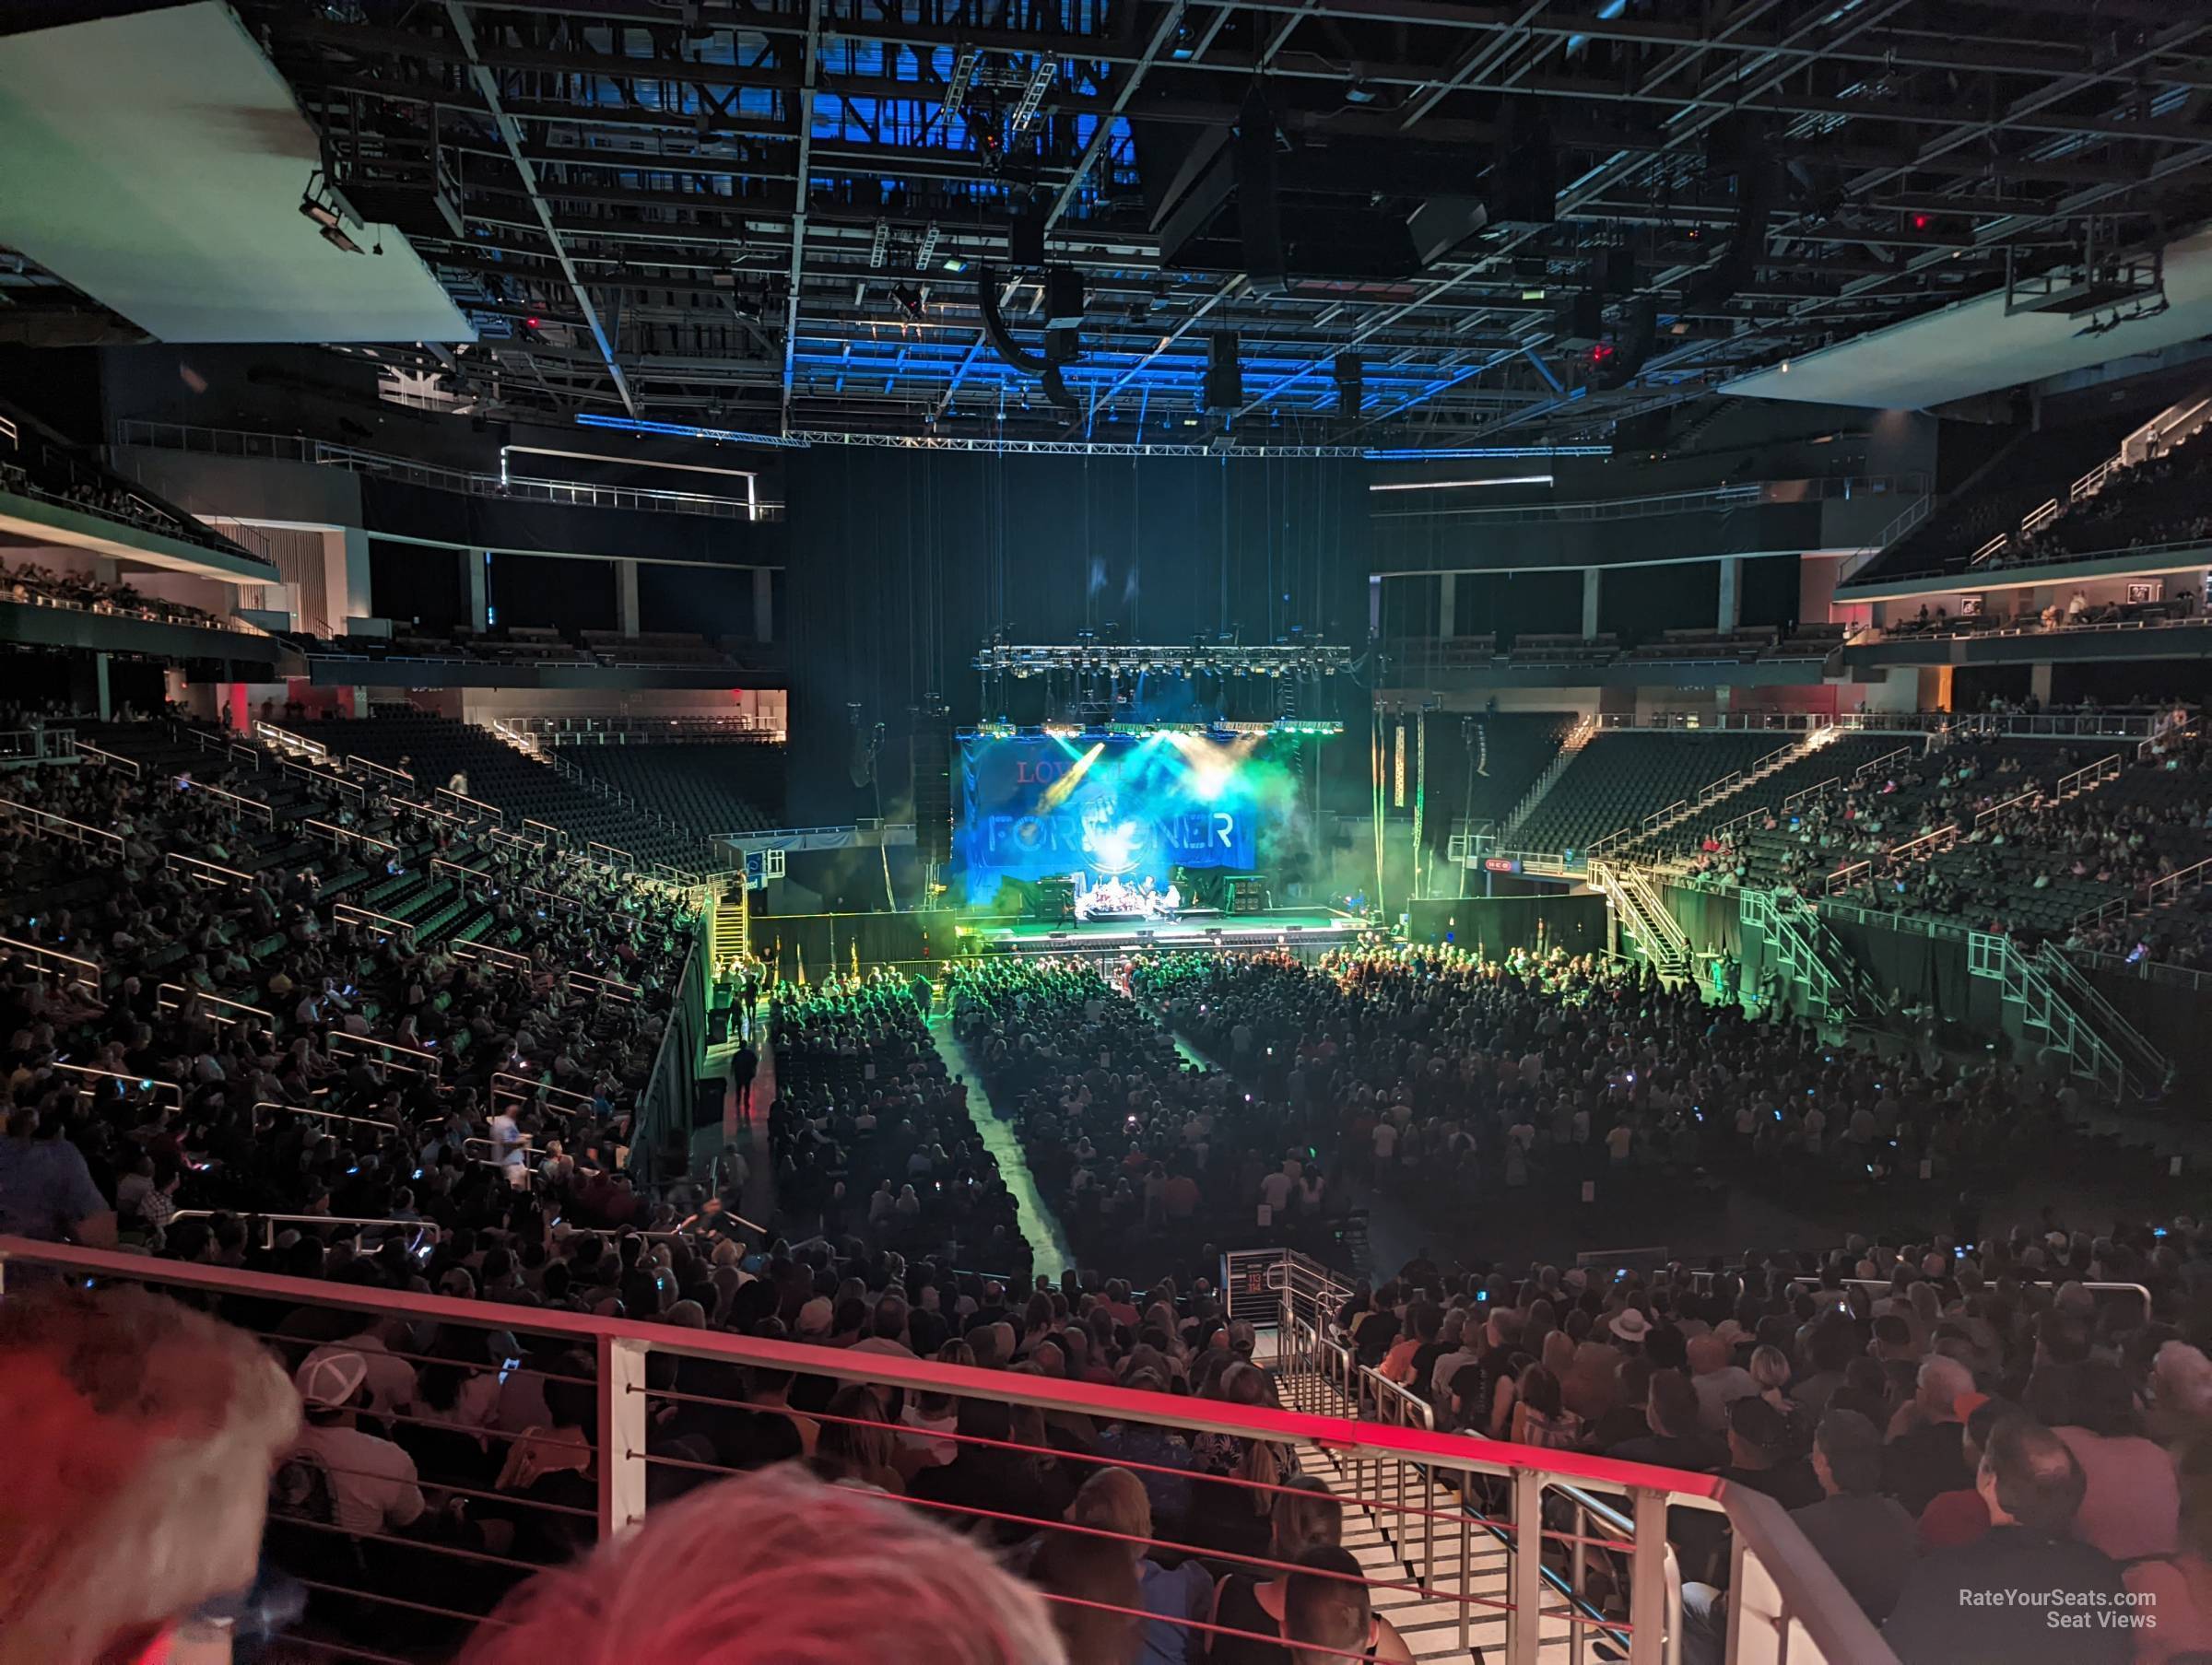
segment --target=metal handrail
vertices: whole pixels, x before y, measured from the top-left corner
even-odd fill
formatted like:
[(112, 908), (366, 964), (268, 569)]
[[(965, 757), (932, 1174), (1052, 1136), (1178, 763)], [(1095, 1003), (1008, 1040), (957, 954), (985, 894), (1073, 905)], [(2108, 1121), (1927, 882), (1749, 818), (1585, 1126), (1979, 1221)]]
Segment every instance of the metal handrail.
[[(1440, 1598), (1505, 1620), (1505, 1665), (1535, 1665), (1543, 1617), (1626, 1633), (1629, 1665), (1665, 1665), (1667, 1597), (1664, 1565), (1670, 1507), (1721, 1513), (1735, 1530), (1735, 1598), (1771, 1647), (1737, 1655), (1738, 1665), (1771, 1665), (1787, 1636), (1792, 1665), (1884, 1665), (1895, 1656), (1776, 1504), (1712, 1478), (1563, 1451), (1295, 1412), (624, 1319), (603, 1319), (556, 1310), (288, 1278), (192, 1262), (31, 1242), (0, 1237), (0, 1280), (19, 1261), (41, 1270), (293, 1307), (306, 1304), (474, 1331), (522, 1331), (595, 1355), (597, 1522), (604, 1542), (644, 1515), (651, 1468), (649, 1425), (659, 1391), (646, 1375), (654, 1354), (1030, 1408), (1041, 1412), (1292, 1447), (1319, 1444), (1350, 1470), (1375, 1477), (1355, 1498), (1417, 1542), (1423, 1520), (1474, 1524), (1460, 1502), (1393, 1503), (1384, 1488), (1424, 1471), (1466, 1486), (1478, 1476), (1510, 1488), (1514, 1504), (1506, 1599), (1474, 1593), (1467, 1564)], [(1624, 1498), (1633, 1531), (1619, 1554), (1628, 1623), (1561, 1613), (1542, 1602), (1543, 1492), (1561, 1484)]]
[(364, 925), (395, 938), (404, 933), (411, 935), (415, 928), (410, 922), (341, 901), (333, 906), (333, 924), (350, 924)]
[(383, 850), (397, 852), (399, 846), (390, 841), (361, 831), (315, 818), (305, 818), (300, 823), (301, 827), (327, 837), (333, 844), (343, 844), (350, 841), (371, 846)]
[(249, 888), (256, 883), (253, 874), (171, 850), (164, 856), (164, 864), (183, 873), (186, 876), (202, 882), (230, 887)]
[(159, 1098), (165, 1094), (173, 1096), (175, 1108), (182, 1112), (184, 1096), (182, 1085), (174, 1082), (57, 1061), (48, 1067), (71, 1074), (96, 1079), (110, 1079), (124, 1082), (139, 1090), (152, 1093)]
[[(255, 1113), (266, 1109), (280, 1110), (289, 1114), (381, 1129), (396, 1138), (402, 1134), (403, 1130), (399, 1124), (381, 1119), (367, 1118), (310, 1107), (294, 1106), (275, 1101), (259, 1101), (253, 1107)], [(259, 1216), (265, 1218), (289, 1219), (297, 1216)], [(328, 1216), (306, 1216), (327, 1220)]]
[(0, 811), (28, 820), (34, 830), (60, 837), (66, 841), (81, 844), (100, 844), (110, 848), (119, 855), (125, 850), (125, 841), (122, 836), (105, 828), (96, 827), (12, 799), (0, 798)]
[(443, 800), (467, 805), (493, 820), (496, 825), (504, 826), (506, 811), (500, 806), (455, 791), (447, 786), (434, 789), (432, 795), (433, 802)]
[[(275, 810), (269, 804), (198, 780), (192, 780), (190, 786), (192, 791), (218, 797), (243, 806), (245, 810), (259, 816), (265, 827), (273, 828), (275, 824)], [(254, 759), (256, 769), (260, 767), (260, 758), (256, 755)], [(231, 750), (245, 749), (233, 746)]]
[(403, 783), (411, 789), (417, 785), (416, 778), (410, 773), (348, 752), (343, 758), (345, 764), (370, 771)]
[(454, 957), (465, 960), (481, 960), (490, 965), (515, 970), (526, 976), (535, 972), (535, 965), (529, 956), (497, 945), (479, 942), (456, 940), (448, 945)]
[(104, 971), (98, 962), (39, 944), (0, 935), (0, 948), (18, 956), (29, 956), (40, 969), (64, 976), (96, 991), (101, 989)]
[(249, 1017), (259, 1020), (264, 1028), (274, 1034), (276, 1028), (276, 1021), (273, 1014), (264, 1009), (176, 983), (162, 983), (157, 989), (157, 1010), (182, 1010), (190, 999), (215, 1009), (210, 1014), (216, 1024), (233, 1025), (247, 1021)]
[(140, 778), (143, 769), (136, 760), (116, 754), (80, 740), (76, 744), (76, 750), (80, 756), (105, 768), (113, 769), (135, 780)]

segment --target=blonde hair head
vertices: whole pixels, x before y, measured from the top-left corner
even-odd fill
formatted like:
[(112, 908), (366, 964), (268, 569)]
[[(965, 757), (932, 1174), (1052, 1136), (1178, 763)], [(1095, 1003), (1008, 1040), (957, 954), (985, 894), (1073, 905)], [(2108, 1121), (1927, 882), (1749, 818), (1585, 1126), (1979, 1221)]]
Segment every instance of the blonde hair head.
[(6, 1487), (0, 1487), (0, 1665), (84, 1665), (141, 1631), (147, 1639), (209, 1598), (250, 1584), (254, 1575), (272, 1469), (298, 1436), (300, 1401), (282, 1367), (247, 1333), (139, 1288), (39, 1290), (0, 1304), (0, 1363), (9, 1434)]

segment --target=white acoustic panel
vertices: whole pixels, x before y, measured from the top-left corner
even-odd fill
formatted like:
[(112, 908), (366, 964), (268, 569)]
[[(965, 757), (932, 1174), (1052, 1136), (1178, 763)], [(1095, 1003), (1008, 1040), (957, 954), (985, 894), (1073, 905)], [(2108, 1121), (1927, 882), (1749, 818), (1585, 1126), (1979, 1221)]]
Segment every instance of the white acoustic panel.
[(365, 247), (381, 239), (382, 255), (348, 254), (326, 242), (298, 207), (319, 156), (315, 136), (282, 76), (225, 5), (201, 3), (0, 38), (0, 240), (161, 340), (178, 343), (473, 341), (475, 333), (404, 236), (389, 227), (354, 235)]

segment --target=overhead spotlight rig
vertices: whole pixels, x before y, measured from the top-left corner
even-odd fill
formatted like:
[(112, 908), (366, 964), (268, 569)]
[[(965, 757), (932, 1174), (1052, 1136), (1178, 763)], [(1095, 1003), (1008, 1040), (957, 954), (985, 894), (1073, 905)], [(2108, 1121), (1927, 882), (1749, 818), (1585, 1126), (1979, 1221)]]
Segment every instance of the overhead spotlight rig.
[[(369, 225), (320, 167), (312, 171), (297, 211), (315, 224), (322, 238), (342, 252), (358, 255), (367, 252), (347, 230), (347, 223), (366, 233)], [(372, 251), (380, 256), (383, 252), (379, 240)]]

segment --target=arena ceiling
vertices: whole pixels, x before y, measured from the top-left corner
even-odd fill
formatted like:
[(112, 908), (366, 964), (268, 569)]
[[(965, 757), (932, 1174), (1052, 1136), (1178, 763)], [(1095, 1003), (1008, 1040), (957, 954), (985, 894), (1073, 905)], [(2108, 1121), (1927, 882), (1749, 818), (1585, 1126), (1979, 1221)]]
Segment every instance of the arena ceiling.
[[(562, 0), (522, 9), (458, 0), (238, 0), (238, 8), (323, 134), (331, 177), (369, 220), (400, 227), (477, 329), (475, 346), (422, 348), (416, 363), (480, 411), (629, 417), (733, 429), (1181, 440), (1231, 426), (1247, 440), (1414, 448), (1585, 440), (1784, 361), (2023, 282), (2055, 293), (2099, 260), (2112, 307), (2155, 305), (2154, 250), (2196, 226), (2212, 200), (2212, 9), (2158, 0)], [(1007, 362), (983, 319), (994, 300), (1025, 368)], [(1205, 372), (1232, 332), (1241, 386)]]

